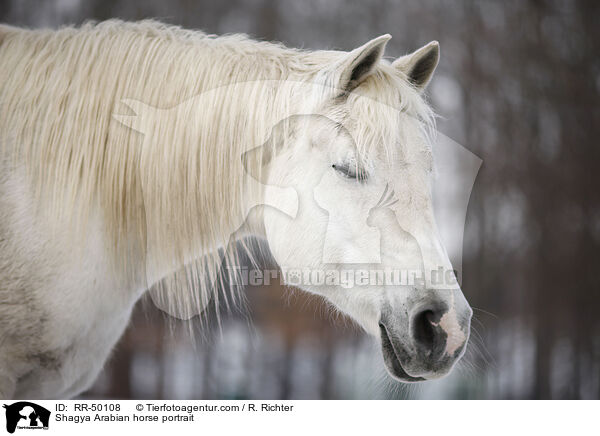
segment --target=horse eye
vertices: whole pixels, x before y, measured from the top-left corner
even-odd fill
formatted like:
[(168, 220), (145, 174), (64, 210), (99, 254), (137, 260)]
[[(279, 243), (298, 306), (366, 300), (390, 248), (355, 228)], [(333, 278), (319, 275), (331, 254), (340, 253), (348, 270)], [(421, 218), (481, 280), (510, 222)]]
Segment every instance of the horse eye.
[(362, 183), (366, 182), (368, 177), (367, 173), (359, 168), (357, 169), (356, 165), (343, 164), (339, 165), (333, 164), (332, 167), (341, 174), (347, 178), (354, 179)]

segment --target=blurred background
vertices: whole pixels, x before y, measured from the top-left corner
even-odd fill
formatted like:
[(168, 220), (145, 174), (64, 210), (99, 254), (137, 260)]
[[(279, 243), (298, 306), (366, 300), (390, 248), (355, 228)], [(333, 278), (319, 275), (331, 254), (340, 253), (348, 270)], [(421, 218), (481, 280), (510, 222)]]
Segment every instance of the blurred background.
[(472, 339), (460, 367), (444, 380), (409, 386), (394, 384), (385, 374), (378, 346), (347, 319), (331, 315), (322, 300), (276, 286), (246, 289), (246, 309), (223, 315), (222, 325), (201, 329), (197, 319), (191, 326), (168, 317), (146, 301), (138, 303), (131, 324), (97, 382), (83, 397), (98, 398), (251, 399), (388, 398), (600, 398), (600, 105), (600, 3), (595, 1), (488, 1), (380, 0), (345, 2), (338, 0), (224, 0), (217, 2), (205, 0), (0, 0), (0, 22), (33, 27), (50, 26), (117, 17), (130, 20), (152, 18), (212, 33), (246, 33), (258, 39), (277, 40), (294, 47), (350, 50), (383, 33), (393, 34), (385, 55), (396, 57), (411, 51), (434, 39), (441, 41), (442, 59), (427, 94), (440, 117), (438, 129), (484, 160), (467, 211), (463, 257), (463, 291), (474, 308)]

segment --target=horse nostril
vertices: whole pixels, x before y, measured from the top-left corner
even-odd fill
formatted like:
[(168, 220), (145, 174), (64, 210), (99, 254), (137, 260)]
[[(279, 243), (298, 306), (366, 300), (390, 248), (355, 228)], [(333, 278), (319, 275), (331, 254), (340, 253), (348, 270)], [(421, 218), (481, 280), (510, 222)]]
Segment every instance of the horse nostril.
[(414, 339), (418, 346), (427, 351), (431, 351), (433, 347), (435, 334), (434, 327), (431, 322), (434, 314), (432, 310), (425, 310), (415, 315), (413, 323), (413, 331)]
[(442, 357), (446, 348), (446, 342), (448, 335), (442, 327), (438, 325), (443, 315), (446, 311), (446, 307), (434, 308), (429, 307), (416, 313), (413, 317), (411, 323), (412, 331), (412, 335), (417, 353), (426, 358), (436, 361)]

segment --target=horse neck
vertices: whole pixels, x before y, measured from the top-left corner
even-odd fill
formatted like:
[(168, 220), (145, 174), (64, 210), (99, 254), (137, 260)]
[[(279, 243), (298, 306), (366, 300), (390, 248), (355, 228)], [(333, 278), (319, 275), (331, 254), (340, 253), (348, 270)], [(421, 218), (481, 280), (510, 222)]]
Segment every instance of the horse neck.
[[(254, 207), (264, 205), (266, 189), (278, 189), (257, 181), (266, 179), (260, 168), (260, 159), (254, 162), (250, 168), (243, 168), (242, 156), (247, 150), (263, 145), (278, 122), (302, 109), (291, 100), (291, 91), (303, 85), (295, 81), (267, 80), (236, 84), (204, 93), (174, 108), (168, 113), (160, 112), (166, 119), (154, 124), (158, 131), (146, 135), (144, 148), (148, 156), (141, 168), (142, 175), (142, 196), (146, 211), (144, 215), (146, 230), (146, 268), (149, 284), (153, 283), (200, 257), (213, 254), (218, 250), (227, 246), (243, 233), (264, 236), (262, 214)], [(192, 129), (183, 136), (190, 140), (186, 143), (172, 142), (176, 159), (165, 161), (161, 142), (152, 142), (153, 138), (162, 138), (166, 131), (168, 136), (177, 137), (182, 113), (198, 121), (183, 126)], [(251, 96), (267, 95), (258, 102)], [(198, 182), (194, 189), (189, 186), (189, 180)], [(153, 177), (156, 173), (163, 175), (159, 181)], [(205, 101), (218, 103), (208, 107)], [(217, 114), (209, 118), (201, 114)], [(161, 129), (161, 123), (166, 123), (168, 127)], [(184, 186), (187, 195), (181, 194)], [(293, 215), (293, 208), (286, 213)]]

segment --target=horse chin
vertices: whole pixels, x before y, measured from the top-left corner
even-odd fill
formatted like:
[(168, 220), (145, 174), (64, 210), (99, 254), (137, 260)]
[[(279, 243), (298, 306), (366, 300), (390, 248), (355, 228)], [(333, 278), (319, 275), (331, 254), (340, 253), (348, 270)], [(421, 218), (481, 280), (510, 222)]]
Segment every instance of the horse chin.
[(392, 343), (385, 327), (380, 324), (381, 338), (381, 344), (384, 362), (388, 373), (396, 380), (407, 383), (425, 381), (426, 379), (422, 377), (409, 375), (404, 369), (402, 365), (397, 351)]

